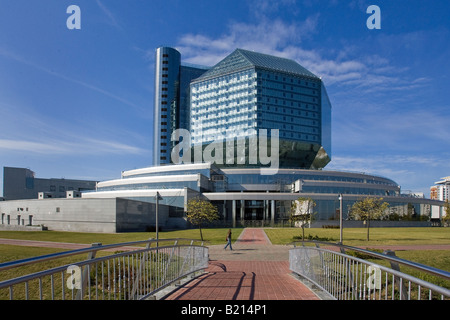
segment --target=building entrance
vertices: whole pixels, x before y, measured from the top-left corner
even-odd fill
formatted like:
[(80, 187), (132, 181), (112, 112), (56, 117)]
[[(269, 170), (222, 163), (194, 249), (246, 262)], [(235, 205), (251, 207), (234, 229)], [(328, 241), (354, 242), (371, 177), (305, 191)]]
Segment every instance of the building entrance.
[(229, 206), (227, 211), (228, 213), (226, 217), (223, 217), (227, 220), (231, 219), (232, 223), (237, 226), (241, 225), (246, 226), (250, 223), (250, 225), (261, 226), (270, 225), (274, 223), (275, 213), (275, 201), (269, 200), (233, 200), (228, 202)]
[(264, 212), (263, 208), (247, 208), (245, 209), (244, 220), (263, 220), (264, 218)]
[(244, 203), (244, 220), (263, 220), (264, 218), (264, 201), (254, 200), (246, 200)]

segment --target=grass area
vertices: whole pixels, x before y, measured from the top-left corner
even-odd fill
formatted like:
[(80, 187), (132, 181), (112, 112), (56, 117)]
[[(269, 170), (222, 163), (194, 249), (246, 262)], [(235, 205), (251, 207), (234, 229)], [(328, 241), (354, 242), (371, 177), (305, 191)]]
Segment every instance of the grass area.
[[(89, 233), (71, 232), (49, 231), (0, 231), (0, 238), (28, 240), (62, 242), (88, 244), (94, 243), (111, 244), (127, 242), (147, 240), (152, 238), (156, 238), (156, 232), (144, 232), (107, 234), (103, 233)], [(203, 236), (203, 240), (212, 245), (225, 243), (225, 239), (228, 229), (221, 228), (202, 229)], [(164, 239), (181, 238), (201, 240), (199, 229), (189, 229), (187, 230), (180, 230), (159, 232), (159, 238)], [(241, 228), (232, 229), (233, 238), (237, 239), (243, 229)]]
[[(370, 228), (370, 241), (366, 241), (367, 233), (367, 229), (363, 228), (349, 228), (343, 230), (343, 244), (351, 246), (398, 245), (442, 244), (450, 244), (450, 228)], [(266, 228), (265, 232), (273, 244), (287, 244), (294, 241), (294, 237), (301, 237), (302, 233), (301, 228)], [(339, 242), (339, 229), (305, 228), (305, 238), (309, 236), (324, 241), (335, 242)]]
[[(406, 260), (411, 261), (446, 271), (450, 271), (450, 252), (447, 250), (397, 250), (395, 253), (397, 257)], [(404, 266), (400, 266), (401, 271), (410, 275), (448, 289), (450, 289), (450, 280), (446, 280), (440, 277), (425, 273), (413, 268)], [(368, 261), (388, 267), (390, 267), (390, 262), (379, 259), (367, 259)]]
[[(408, 245), (431, 244), (450, 244), (450, 228), (370, 228), (370, 241), (366, 241), (366, 228), (348, 228), (343, 231), (344, 244), (351, 246), (364, 246), (368, 248), (378, 245)], [(0, 231), (0, 238), (63, 242), (88, 244), (95, 243), (109, 244), (145, 240), (156, 237), (156, 232), (146, 232), (105, 234), (51, 231)], [(294, 241), (294, 237), (301, 237), (302, 232), (301, 228), (264, 228), (265, 232), (273, 244), (285, 245)], [(16, 247), (17, 249), (5, 253), (5, 246), (0, 244), (0, 263), (8, 261), (46, 254), (47, 248), (36, 248)], [(306, 228), (305, 236), (325, 241), (334, 242), (339, 242), (339, 229)], [(224, 244), (227, 228), (207, 228), (202, 230), (204, 239), (209, 245)], [(180, 230), (159, 232), (160, 239), (184, 238), (200, 240), (200, 233), (198, 229)], [(411, 250), (412, 259), (406, 258), (405, 259), (429, 265), (437, 260), (424, 253), (414, 254)], [(450, 251), (443, 250), (444, 257), (438, 268), (446, 270), (450, 270)], [(238, 238), (243, 229), (237, 228), (232, 229), (234, 240)], [(51, 249), (51, 252), (65, 251), (63, 249)]]

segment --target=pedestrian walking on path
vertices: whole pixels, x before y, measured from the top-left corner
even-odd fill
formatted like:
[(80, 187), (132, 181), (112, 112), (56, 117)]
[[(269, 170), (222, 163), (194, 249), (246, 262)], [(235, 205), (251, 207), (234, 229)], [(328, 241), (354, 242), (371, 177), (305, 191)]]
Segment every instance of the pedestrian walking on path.
[(225, 245), (224, 249), (225, 251), (227, 247), (230, 246), (230, 250), (232, 250), (231, 240), (231, 236), (232, 234), (231, 229), (229, 229), (226, 237), (227, 244)]

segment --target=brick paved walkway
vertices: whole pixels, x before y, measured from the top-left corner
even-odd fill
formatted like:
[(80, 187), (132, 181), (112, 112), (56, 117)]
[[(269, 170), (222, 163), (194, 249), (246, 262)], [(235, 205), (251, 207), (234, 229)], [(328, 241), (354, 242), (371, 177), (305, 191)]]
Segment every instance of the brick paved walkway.
[(289, 270), (288, 253), (289, 246), (273, 246), (262, 229), (245, 228), (238, 240), (233, 245), (233, 251), (223, 249), (224, 245), (210, 246), (210, 263), (206, 273), (188, 283), (167, 297), (166, 300), (318, 300), (317, 296), (307, 287), (294, 277)]

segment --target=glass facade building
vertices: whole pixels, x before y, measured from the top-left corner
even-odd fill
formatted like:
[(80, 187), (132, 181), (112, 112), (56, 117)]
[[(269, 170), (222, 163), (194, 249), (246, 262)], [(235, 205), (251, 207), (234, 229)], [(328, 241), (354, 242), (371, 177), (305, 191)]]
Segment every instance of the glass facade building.
[[(249, 155), (250, 138), (260, 133), (260, 129), (266, 129), (269, 139), (274, 130), (278, 130), (279, 142), (279, 166), (289, 168), (322, 169), (331, 159), (331, 106), (322, 80), (294, 61), (241, 49), (237, 49), (223, 60), (199, 77), (191, 82), (191, 136), (193, 145), (207, 145), (215, 141), (236, 140), (243, 139), (247, 141), (245, 155)], [(226, 164), (233, 167), (240, 163), (247, 167), (252, 163), (247, 159)]]
[(341, 195), (343, 204), (343, 219), (347, 218), (350, 207), (357, 201), (368, 196), (381, 197), (390, 204), (389, 213), (400, 217), (409, 215), (417, 218), (421, 216), (430, 216), (433, 207), (442, 207), (443, 203), (435, 200), (405, 196), (396, 182), (388, 178), (360, 173), (336, 171), (301, 169), (280, 169), (276, 175), (261, 175), (257, 168), (220, 168), (210, 163), (192, 163), (194, 164), (171, 165), (143, 168), (122, 172), (122, 178), (98, 183), (96, 192), (83, 193), (83, 197), (91, 198), (102, 197), (117, 197), (154, 203), (156, 192), (160, 193), (163, 199), (161, 203), (171, 207), (169, 217), (183, 218), (189, 198), (203, 196), (218, 207), (222, 222), (228, 225), (246, 225), (257, 222), (266, 225), (282, 225), (288, 223), (292, 202), (300, 197), (311, 198), (316, 202), (316, 222), (330, 223), (338, 221)]
[[(300, 197), (311, 198), (316, 202), (316, 220), (328, 223), (339, 218), (341, 201), (345, 220), (350, 208), (355, 202), (369, 196), (382, 198), (390, 204), (389, 211), (398, 216), (429, 216), (436, 207), (442, 207), (443, 202), (422, 198), (402, 196), (400, 187), (396, 182), (384, 177), (353, 172), (329, 171), (323, 169), (331, 160), (331, 114), (332, 108), (325, 86), (321, 79), (307, 70), (295, 61), (245, 50), (237, 49), (210, 69), (182, 65), (179, 52), (171, 48), (158, 48), (157, 53), (155, 95), (155, 162), (153, 167), (124, 171), (119, 179), (99, 182), (95, 192), (84, 192), (83, 198), (114, 197), (154, 203), (158, 193), (162, 198), (161, 203), (170, 207), (169, 218), (184, 220), (188, 199), (195, 197), (205, 197), (217, 207), (223, 224), (235, 226), (258, 222), (262, 225), (277, 225), (288, 222), (292, 202)], [(176, 141), (171, 141), (171, 134), (178, 128), (186, 129), (190, 136), (189, 148), (202, 150), (203, 157), (210, 146), (217, 142), (223, 142), (214, 151), (227, 156), (220, 163), (203, 159), (196, 163), (195, 150), (190, 162), (171, 163), (171, 153)], [(273, 174), (261, 174), (261, 164), (250, 162), (251, 149), (255, 147), (254, 138), (266, 130), (268, 138), (279, 137), (279, 168)], [(228, 149), (230, 145), (237, 151), (228, 159)]]

